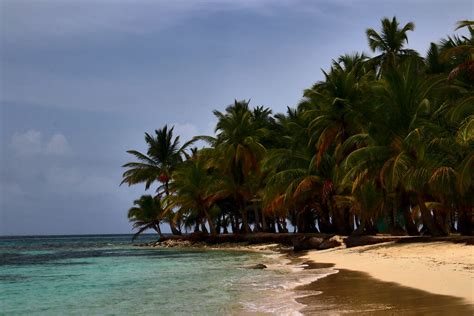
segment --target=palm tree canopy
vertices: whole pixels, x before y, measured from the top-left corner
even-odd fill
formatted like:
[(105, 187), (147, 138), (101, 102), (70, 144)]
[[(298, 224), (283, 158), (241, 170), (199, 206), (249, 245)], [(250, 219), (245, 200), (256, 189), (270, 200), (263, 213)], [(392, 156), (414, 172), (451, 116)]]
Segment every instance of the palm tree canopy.
[(136, 150), (129, 150), (128, 153), (134, 156), (138, 161), (124, 164), (122, 167), (129, 169), (123, 173), (123, 179), (121, 184), (126, 183), (130, 186), (139, 183), (144, 183), (147, 190), (153, 182), (158, 181), (162, 183), (167, 183), (170, 179), (173, 171), (178, 164), (182, 162), (182, 155), (184, 148), (179, 146), (179, 136), (173, 138), (173, 127), (169, 129), (166, 124), (164, 127), (155, 131), (155, 136), (145, 133), (145, 140), (148, 147), (146, 155)]
[(259, 167), (258, 161), (261, 159), (266, 150), (260, 140), (267, 132), (267, 129), (255, 123), (254, 117), (262, 117), (261, 110), (257, 109), (253, 114), (249, 109), (249, 101), (239, 101), (235, 100), (234, 104), (226, 108), (225, 114), (214, 110), (214, 115), (218, 118), (218, 122), (216, 126), (217, 139), (216, 148), (220, 151), (226, 162), (224, 168), (235, 173), (236, 178), (240, 178), (238, 181), (242, 181), (241, 177), (245, 177), (251, 171), (257, 171)]
[(133, 228), (138, 228), (138, 232), (134, 235), (133, 239), (146, 230), (150, 229), (154, 229), (157, 233), (161, 235), (161, 231), (159, 225), (162, 219), (163, 215), (163, 209), (161, 205), (161, 201), (157, 198), (153, 197), (149, 195), (144, 195), (139, 198), (133, 202), (135, 206), (129, 209), (128, 213), (128, 217), (129, 221), (133, 223)]
[(412, 22), (403, 25), (394, 17), (381, 19), (381, 30), (366, 29), (370, 49), (378, 55), (370, 59), (362, 53), (346, 54), (332, 60), (330, 69), (322, 72), (325, 78), (304, 91), (303, 98), (296, 108), (288, 108), (286, 112), (273, 115), (271, 109), (261, 106), (250, 108), (249, 101), (235, 101), (223, 111), (213, 111), (218, 121), (215, 129), (216, 137), (198, 136), (182, 147), (186, 147), (198, 140), (204, 140), (209, 146), (186, 153), (167, 126), (151, 135), (145, 134), (148, 152), (128, 151), (138, 160), (126, 164), (122, 183), (134, 184), (144, 182), (147, 189), (155, 180), (164, 184), (158, 189), (167, 193), (162, 206), (160, 200), (145, 196), (134, 202), (137, 206), (129, 210), (129, 218), (140, 231), (150, 228), (158, 231), (161, 219), (188, 228), (194, 225), (194, 231), (207, 232), (207, 224), (214, 235), (231, 225), (233, 233), (248, 233), (254, 231), (287, 232), (286, 224), (288, 220), (301, 232), (316, 232), (346, 235), (351, 234), (394, 233), (446, 235), (454, 231), (469, 235), (473, 232), (474, 171), (474, 22), (467, 20), (458, 22), (457, 28), (466, 28), (469, 35), (453, 35), (431, 45), (425, 58), (405, 47), (408, 42), (408, 32), (415, 30)]
[(381, 33), (376, 32), (374, 29), (370, 28), (366, 30), (366, 34), (369, 42), (369, 46), (373, 52), (390, 53), (398, 53), (403, 52), (403, 46), (408, 42), (407, 31), (414, 31), (415, 27), (414, 23), (410, 22), (406, 24), (400, 30), (399, 23), (395, 17), (393, 17), (392, 20), (385, 18), (381, 19), (382, 29)]
[(380, 53), (371, 60), (380, 66), (393, 66), (398, 58), (411, 55), (417, 55), (417, 53), (410, 49), (405, 49), (404, 47), (408, 40), (407, 32), (415, 29), (414, 23), (410, 22), (406, 24), (401, 28), (399, 28), (399, 23), (395, 16), (391, 19), (385, 18), (381, 19), (382, 29), (380, 33), (371, 28), (367, 29), (366, 32), (370, 48), (373, 52)]

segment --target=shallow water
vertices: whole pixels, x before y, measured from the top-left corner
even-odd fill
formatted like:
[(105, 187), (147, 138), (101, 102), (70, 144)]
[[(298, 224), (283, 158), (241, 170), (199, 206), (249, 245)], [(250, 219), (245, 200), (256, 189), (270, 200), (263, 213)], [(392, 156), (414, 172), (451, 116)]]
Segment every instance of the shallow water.
[[(79, 314), (95, 315), (100, 314), (140, 314), (149, 313), (166, 315), (179, 314), (296, 314), (303, 306), (295, 301), (296, 293), (290, 290), (297, 285), (313, 281), (328, 271), (322, 270), (317, 274), (289, 265), (276, 255), (231, 251), (213, 251), (174, 249), (138, 248), (131, 243), (129, 235), (103, 236), (18, 237), (0, 237), (0, 302), (2, 314), (42, 314), (46, 315)], [(248, 269), (244, 267), (256, 263), (265, 263), (270, 268), (263, 270)], [(139, 243), (155, 240), (157, 236), (145, 236)]]

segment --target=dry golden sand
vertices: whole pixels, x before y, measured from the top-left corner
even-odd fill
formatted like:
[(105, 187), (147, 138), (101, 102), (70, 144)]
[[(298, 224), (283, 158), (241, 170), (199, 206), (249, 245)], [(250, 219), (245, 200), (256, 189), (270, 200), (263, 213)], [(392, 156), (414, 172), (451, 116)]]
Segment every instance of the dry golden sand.
[(455, 296), (465, 299), (470, 304), (474, 304), (474, 282), (473, 278), (474, 268), (474, 246), (444, 242), (434, 242), (430, 243), (413, 243), (409, 244), (387, 243), (350, 248), (337, 248), (321, 251), (311, 251), (303, 258), (322, 263), (333, 263), (338, 268), (365, 272), (377, 279), (384, 281), (391, 282), (436, 294)]

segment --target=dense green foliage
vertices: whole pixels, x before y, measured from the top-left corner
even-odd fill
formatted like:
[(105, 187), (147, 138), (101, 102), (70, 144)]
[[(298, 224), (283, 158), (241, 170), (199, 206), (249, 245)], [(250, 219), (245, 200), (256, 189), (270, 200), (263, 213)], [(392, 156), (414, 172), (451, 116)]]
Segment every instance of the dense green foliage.
[[(324, 79), (305, 91), (303, 98), (296, 108), (288, 108), (287, 113), (273, 115), (270, 109), (262, 107), (251, 108), (248, 101), (236, 101), (222, 112), (213, 111), (218, 120), (215, 137), (198, 136), (180, 149), (178, 140), (166, 126), (156, 132), (156, 138), (145, 134), (149, 149), (147, 155), (129, 150), (139, 161), (126, 164), (122, 182), (128, 184), (145, 183), (147, 189), (155, 180), (161, 184), (155, 199), (162, 210), (147, 221), (135, 215), (138, 211), (129, 214), (136, 226), (156, 228), (156, 221), (167, 220), (175, 234), (182, 229), (227, 234), (229, 227), (233, 233), (268, 232), (288, 232), (287, 223), (291, 223), (295, 231), (352, 234), (388, 233), (417, 235), (421, 233), (440, 236), (455, 232), (472, 235), (474, 194), (474, 30), (472, 21), (460, 21), (458, 28), (467, 29), (469, 36), (453, 36), (431, 45), (425, 58), (404, 46), (408, 43), (408, 32), (415, 29), (413, 22), (401, 27), (395, 18), (382, 20), (381, 33), (369, 28), (366, 33), (370, 49), (378, 55), (371, 58), (363, 54), (344, 55), (334, 60), (330, 69), (324, 72)], [(206, 141), (208, 147), (189, 149), (196, 140)], [(150, 197), (144, 196), (141, 200), (149, 202)]]

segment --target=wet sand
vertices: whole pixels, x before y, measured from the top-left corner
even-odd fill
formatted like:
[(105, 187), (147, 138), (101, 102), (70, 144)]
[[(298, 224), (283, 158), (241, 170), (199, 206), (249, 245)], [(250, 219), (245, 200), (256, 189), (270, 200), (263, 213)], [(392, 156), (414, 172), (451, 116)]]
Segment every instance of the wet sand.
[[(305, 315), (337, 315), (341, 314), (348, 315), (474, 315), (474, 305), (470, 304), (465, 300), (452, 296), (433, 294), (425, 291), (403, 286), (390, 282), (381, 281), (371, 277), (367, 273), (342, 269), (337, 269), (339, 272), (318, 280), (310, 284), (296, 288), (303, 295), (309, 291), (321, 291), (321, 294), (305, 296), (297, 299), (299, 303), (307, 305), (301, 312)], [(311, 268), (328, 267), (328, 264), (312, 264)]]
[(342, 247), (319, 251), (310, 251), (303, 257), (314, 262), (327, 262), (335, 264), (335, 268), (368, 273), (372, 277), (387, 282), (393, 282), (402, 286), (419, 289), (430, 293), (457, 297), (465, 299), (466, 303), (474, 304), (474, 245), (457, 244), (446, 242), (417, 242), (415, 243), (387, 243), (349, 248)]

